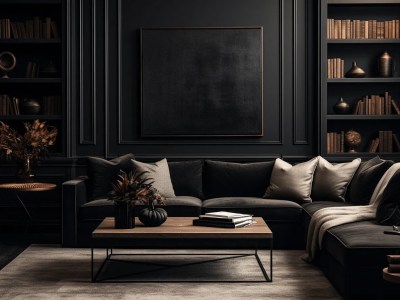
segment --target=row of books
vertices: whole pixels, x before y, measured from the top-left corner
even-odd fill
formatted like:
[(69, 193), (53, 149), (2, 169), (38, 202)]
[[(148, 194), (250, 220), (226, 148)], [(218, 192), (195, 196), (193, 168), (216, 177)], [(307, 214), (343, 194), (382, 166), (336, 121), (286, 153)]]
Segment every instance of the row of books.
[(399, 107), (396, 102), (388, 92), (385, 92), (383, 96), (378, 95), (364, 96), (362, 100), (358, 100), (354, 107), (353, 114), (358, 115), (388, 115), (395, 114), (400, 115), (400, 111)]
[(4, 19), (0, 19), (0, 39), (36, 39), (43, 38), (48, 39), (55, 38), (59, 38), (59, 33), (56, 21), (52, 20), (51, 17), (39, 18), (41, 17), (35, 17), (32, 19), (28, 19), (24, 21), (12, 21), (8, 18)]
[(333, 132), (328, 132), (327, 135), (327, 152), (330, 153), (343, 153), (344, 151), (344, 131), (339, 132), (341, 133)]
[(388, 272), (391, 273), (400, 273), (400, 255), (387, 255), (388, 268)]
[[(17, 116), (21, 114), (21, 108), (20, 110), (21, 102), (20, 98), (15, 97), (3, 94), (5, 95), (0, 95), (0, 116)], [(56, 95), (51, 95), (49, 96), (45, 96), (38, 102), (41, 103), (41, 113), (44, 115), (56, 115), (61, 114), (62, 108), (61, 97)]]
[(340, 58), (330, 58), (332, 59), (328, 59), (327, 70), (328, 79), (337, 78), (344, 78), (344, 60)]
[(28, 78), (37, 78), (39, 77), (40, 65), (38, 63), (34, 62), (28, 62), (27, 66), (26, 71), (25, 77)]
[(20, 101), (18, 98), (14, 97), (10, 97), (7, 95), (0, 95), (0, 116), (15, 115), (20, 115), (19, 104), (20, 106)]
[(331, 18), (327, 20), (327, 38), (330, 39), (396, 39), (400, 38), (400, 20), (388, 20), (384, 21), (370, 20), (353, 20), (347, 19), (343, 20), (333, 19)]
[(253, 224), (253, 216), (248, 214), (235, 213), (223, 211), (219, 211), (217, 212), (213, 212), (207, 213), (200, 215), (198, 219), (193, 219), (193, 225), (196, 226), (218, 227), (227, 228), (238, 228), (248, 226)]
[(61, 96), (55, 95), (50, 95), (48, 96), (43, 96), (42, 103), (42, 114), (47, 115), (57, 115), (61, 114), (62, 110), (62, 105)]
[[(400, 151), (400, 147), (399, 140), (396, 134), (391, 131), (392, 130), (389, 130), (385, 131), (379, 131), (379, 133), (378, 137), (371, 141), (370, 146), (369, 144), (368, 152), (375, 153), (376, 151), (383, 152), (391, 153), (395, 151), (396, 152)], [(374, 144), (379, 144), (376, 146), (377, 145), (372, 145), (374, 140), (375, 140)]]
[[(397, 135), (390, 130), (385, 131), (379, 131), (377, 138), (372, 139), (367, 147), (366, 152), (372, 153), (381, 152), (391, 153), (394, 152), (400, 152), (400, 143)], [(344, 131), (339, 132), (327, 132), (327, 153), (345, 153), (344, 144), (344, 138), (345, 134)]]

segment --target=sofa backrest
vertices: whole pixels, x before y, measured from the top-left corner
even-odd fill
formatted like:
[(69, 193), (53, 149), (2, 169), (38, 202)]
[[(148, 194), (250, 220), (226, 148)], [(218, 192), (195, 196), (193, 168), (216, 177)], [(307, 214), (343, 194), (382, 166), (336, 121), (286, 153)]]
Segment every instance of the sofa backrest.
[(237, 163), (207, 160), (204, 162), (203, 181), (203, 190), (206, 199), (222, 197), (263, 197), (267, 187), (268, 187), (272, 171), (275, 161), (248, 163)]
[(188, 161), (168, 162), (169, 169), (172, 183), (174, 190), (176, 196), (191, 196), (199, 198), (204, 200), (203, 185), (203, 161), (199, 160), (191, 160), (193, 161)]

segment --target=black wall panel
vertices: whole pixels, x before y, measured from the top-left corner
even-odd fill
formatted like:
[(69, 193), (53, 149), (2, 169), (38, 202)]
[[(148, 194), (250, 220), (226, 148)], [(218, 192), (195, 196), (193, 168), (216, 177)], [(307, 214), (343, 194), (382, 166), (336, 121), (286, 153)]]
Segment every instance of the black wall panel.
[[(73, 33), (76, 46), (75, 52), (76, 98), (71, 122), (77, 130), (72, 130), (74, 144), (71, 152), (73, 156), (97, 155), (111, 157), (131, 151), (143, 159), (209, 157), (216, 158), (259, 159), (279, 156), (296, 158), (309, 157), (315, 154), (313, 143), (313, 109), (315, 105), (313, 80), (313, 31), (314, 3), (309, 0), (103, 0), (76, 0), (74, 12), (75, 26)], [(232, 26), (263, 26), (263, 41), (264, 97), (263, 101), (264, 137), (177, 138), (141, 138), (140, 130), (140, 27), (228, 27)]]

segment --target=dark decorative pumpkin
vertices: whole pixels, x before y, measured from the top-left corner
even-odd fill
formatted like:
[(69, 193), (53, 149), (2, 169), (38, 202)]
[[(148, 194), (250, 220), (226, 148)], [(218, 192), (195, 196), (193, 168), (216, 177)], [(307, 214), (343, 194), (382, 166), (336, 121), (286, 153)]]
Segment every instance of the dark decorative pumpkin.
[(162, 208), (153, 208), (155, 209), (149, 208), (145, 208), (140, 211), (138, 216), (140, 221), (146, 226), (153, 227), (159, 226), (165, 222), (168, 216), (166, 211)]

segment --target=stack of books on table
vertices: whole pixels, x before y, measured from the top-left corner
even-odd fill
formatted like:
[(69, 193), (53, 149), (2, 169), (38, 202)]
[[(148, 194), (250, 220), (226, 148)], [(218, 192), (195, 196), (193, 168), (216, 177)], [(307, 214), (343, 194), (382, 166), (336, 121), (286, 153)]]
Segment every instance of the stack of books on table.
[(193, 219), (193, 225), (196, 226), (222, 227), (225, 228), (235, 228), (244, 227), (253, 224), (253, 216), (249, 214), (234, 213), (230, 212), (221, 211), (217, 212), (212, 212), (200, 215), (198, 219)]
[(391, 273), (396, 273), (400, 274), (400, 255), (387, 255), (388, 264), (388, 272)]

